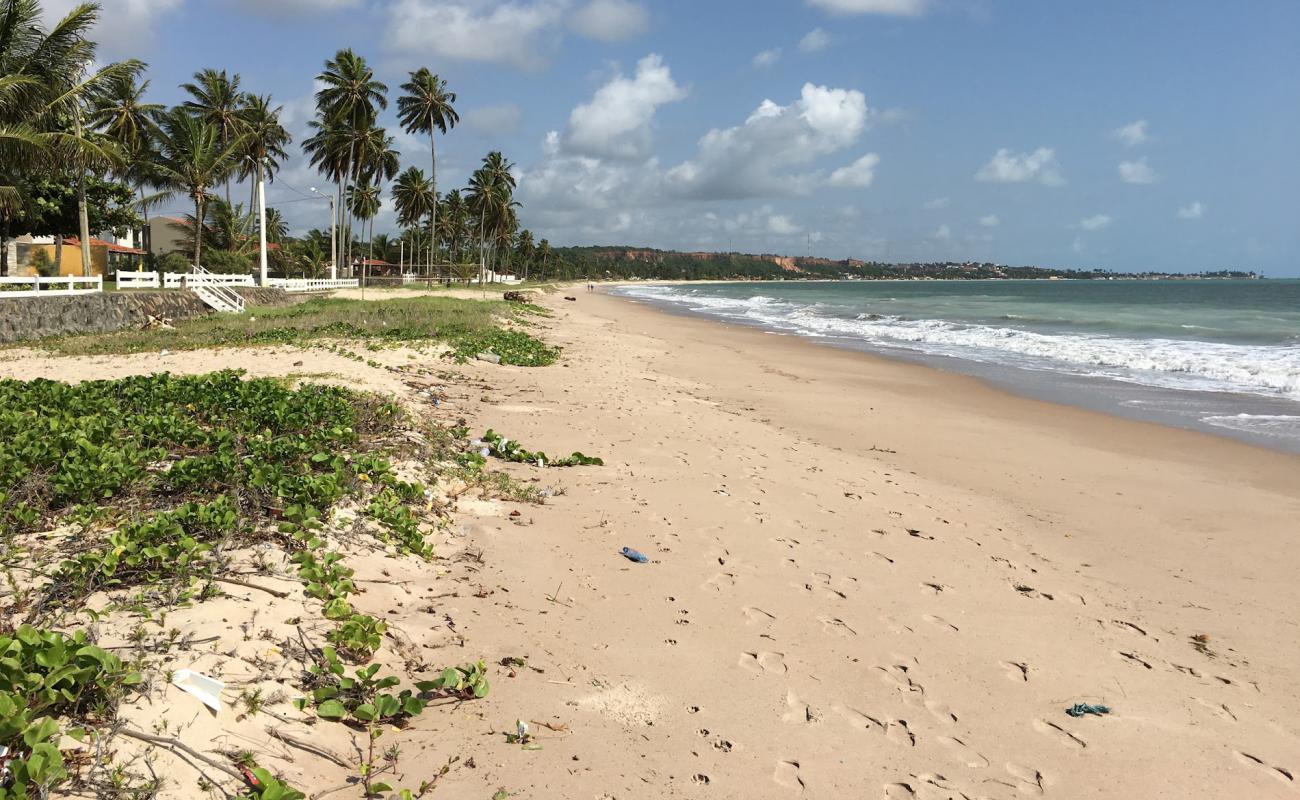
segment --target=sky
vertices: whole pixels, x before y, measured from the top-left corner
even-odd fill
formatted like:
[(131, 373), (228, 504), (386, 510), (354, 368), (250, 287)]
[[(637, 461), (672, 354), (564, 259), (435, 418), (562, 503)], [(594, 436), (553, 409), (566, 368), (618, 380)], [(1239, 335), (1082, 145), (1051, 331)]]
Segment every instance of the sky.
[[(1280, 277), (1300, 273), (1300, 1), (1181, 0), (1062, 2), (1013, 0), (103, 0), (99, 60), (133, 57), (149, 62), (150, 98), (166, 104), (183, 100), (180, 84), (202, 67), (239, 72), (246, 90), (274, 96), (295, 139), (292, 157), (268, 190), (268, 203), (281, 209), (295, 232), (328, 225), (328, 207), (309, 192), (327, 186), (297, 149), (313, 111), (314, 76), (336, 51), (349, 46), (367, 58), (390, 89), (384, 123), (396, 137), (404, 162), (429, 170), (429, 139), (400, 132), (394, 106), (408, 72), (424, 65), (449, 81), (462, 122), (437, 142), (439, 191), (461, 186), (486, 152), (500, 149), (516, 166), (521, 223), (556, 245), (607, 244), (899, 261), (971, 260), (1047, 266), (1180, 271), (1241, 267)], [(64, 12), (73, 0), (45, 0), (47, 15)], [(394, 229), (390, 203), (375, 228)]]

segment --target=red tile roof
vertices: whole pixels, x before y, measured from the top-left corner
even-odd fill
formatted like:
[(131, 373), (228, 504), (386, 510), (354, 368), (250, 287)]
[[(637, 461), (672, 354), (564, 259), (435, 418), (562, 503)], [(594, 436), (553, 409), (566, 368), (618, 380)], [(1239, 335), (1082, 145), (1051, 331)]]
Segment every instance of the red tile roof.
[[(106, 247), (109, 252), (143, 255), (147, 254), (147, 251), (141, 249), (133, 248), (109, 242), (92, 237), (89, 244), (93, 247), (97, 247), (101, 246)], [(64, 242), (65, 246), (77, 248), (81, 245), (78, 237), (65, 237)]]

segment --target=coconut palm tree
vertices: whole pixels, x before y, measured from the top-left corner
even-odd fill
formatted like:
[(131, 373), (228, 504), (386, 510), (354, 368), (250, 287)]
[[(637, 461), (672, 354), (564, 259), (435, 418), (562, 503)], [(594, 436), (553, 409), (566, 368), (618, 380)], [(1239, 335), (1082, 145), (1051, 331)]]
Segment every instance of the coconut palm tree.
[(139, 206), (144, 218), (144, 230), (148, 229), (150, 198), (146, 196), (146, 187), (150, 182), (150, 169), (155, 160), (153, 150), (158, 121), (165, 107), (161, 104), (145, 102), (144, 97), (150, 85), (149, 79), (141, 80), (138, 74), (123, 73), (116, 76), (90, 95), (89, 125), (116, 144), (123, 158), (119, 175), (134, 186), (139, 195)]
[(173, 223), (186, 249), (193, 249), (195, 230), (202, 230), (203, 246), (212, 250), (221, 250), (249, 257), (257, 251), (258, 241), (255, 215), (241, 204), (231, 206), (219, 197), (212, 197), (204, 203), (204, 225), (195, 225), (195, 216), (186, 214), (183, 222)]
[(273, 243), (284, 244), (288, 237), (288, 227), (281, 212), (275, 208), (266, 208), (266, 229), (267, 241)]
[[(459, 117), (453, 106), (457, 99), (456, 93), (448, 91), (446, 81), (423, 67), (409, 74), (410, 79), (400, 87), (405, 94), (398, 99), (398, 109), (399, 119), (408, 133), (425, 133), (429, 135), (431, 152), (431, 167), (430, 182), (433, 192), (437, 195), (436, 170), (436, 144), (435, 131), (445, 134), (459, 122)], [(432, 210), (430, 229), (437, 231), (437, 207)]]
[(437, 200), (428, 181), (421, 170), (415, 167), (409, 167), (396, 178), (392, 191), (399, 224), (404, 227), (417, 230), (413, 240), (414, 247), (412, 253), (414, 262), (414, 254), (419, 252), (420, 237), (418, 229), (424, 218), (430, 214), (430, 209), (436, 204)]
[(280, 168), (281, 161), (288, 157), (286, 149), (292, 141), (291, 134), (279, 123), (283, 106), (273, 106), (270, 95), (244, 94), (239, 111), (244, 131), (244, 144), (240, 154), (243, 158), (238, 176), (241, 181), (252, 179), (250, 190), (250, 208), (256, 205), (256, 186), (264, 179), (273, 183), (275, 174)]
[[(244, 95), (240, 91), (241, 77), (237, 74), (229, 76), (225, 70), (204, 69), (195, 73), (193, 83), (182, 84), (181, 88), (190, 94), (193, 99), (183, 102), (184, 107), (219, 130), (221, 143), (227, 145), (245, 130), (242, 110)], [(230, 179), (229, 173), (226, 177), (226, 202), (231, 204)]]
[(121, 158), (114, 144), (102, 137), (85, 135), (82, 125), (87, 97), (118, 76), (139, 71), (143, 65), (135, 61), (113, 64), (92, 73), (87, 72), (95, 57), (95, 45), (87, 38), (99, 17), (99, 4), (80, 4), (46, 30), (42, 27), (41, 10), (38, 0), (0, 0), (0, 276), (9, 274), (6, 241), (28, 202), (23, 187), (37, 171), (72, 168), (77, 177), (83, 246), (83, 271), (89, 271), (89, 259), (84, 170), (90, 166), (100, 169), (120, 164)]
[[(229, 177), (236, 170), (243, 142), (241, 137), (229, 142), (223, 141), (220, 129), (214, 124), (190, 112), (184, 106), (173, 109), (163, 117), (159, 130), (157, 173), (160, 185), (175, 192), (183, 191), (193, 200), (195, 207), (194, 220), (205, 220), (204, 206), (211, 188)], [(194, 265), (201, 265), (202, 236), (194, 236)]]
[(533, 233), (526, 229), (519, 232), (516, 239), (516, 253), (520, 261), (524, 266), (524, 279), (527, 280), (528, 270), (535, 256), (536, 252)]
[[(342, 160), (341, 179), (338, 198), (341, 206), (346, 209), (345, 194), (348, 184), (357, 182), (359, 166), (355, 155), (357, 143), (373, 125), (378, 112), (387, 108), (387, 85), (377, 80), (365, 59), (350, 49), (337, 51), (335, 58), (325, 61), (324, 70), (316, 77), (320, 87), (315, 96), (321, 130), (340, 147), (346, 142), (347, 155)], [(348, 234), (344, 241), (351, 242), (352, 237)]]

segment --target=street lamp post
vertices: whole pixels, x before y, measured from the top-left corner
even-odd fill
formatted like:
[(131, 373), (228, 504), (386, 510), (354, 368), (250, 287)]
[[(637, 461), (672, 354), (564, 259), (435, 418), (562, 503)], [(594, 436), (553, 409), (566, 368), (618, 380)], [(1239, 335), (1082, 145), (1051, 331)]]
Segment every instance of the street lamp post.
[(266, 218), (265, 185), (263, 170), (258, 168), (258, 190), (259, 230), (260, 286), (265, 288), (268, 284), (267, 222)]
[(311, 187), (311, 191), (328, 199), (330, 206), (330, 225), (331, 247), (331, 255), (330, 280), (337, 280), (337, 252), (335, 199), (333, 195), (325, 195), (317, 190), (315, 187)]

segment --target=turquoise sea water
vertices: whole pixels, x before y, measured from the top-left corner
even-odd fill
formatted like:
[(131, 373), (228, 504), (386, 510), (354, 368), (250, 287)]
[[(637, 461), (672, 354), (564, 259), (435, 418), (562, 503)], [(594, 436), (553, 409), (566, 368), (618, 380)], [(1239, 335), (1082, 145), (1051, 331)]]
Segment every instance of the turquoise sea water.
[(1036, 395), (1229, 434), (1288, 449), (1300, 449), (1300, 281), (926, 281), (778, 282), (623, 287), (617, 293), (654, 304), (835, 344), (921, 360), (991, 378)]

